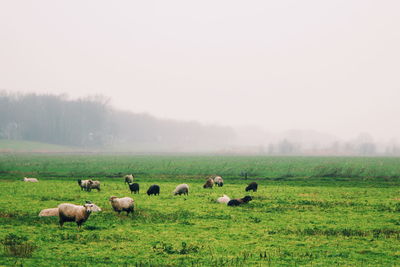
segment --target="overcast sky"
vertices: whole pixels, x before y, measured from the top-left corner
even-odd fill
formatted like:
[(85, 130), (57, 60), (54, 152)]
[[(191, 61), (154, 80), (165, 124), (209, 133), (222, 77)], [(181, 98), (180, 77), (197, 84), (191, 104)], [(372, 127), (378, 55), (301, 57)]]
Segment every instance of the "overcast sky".
[(346, 138), (353, 137), (362, 132), (369, 132), (378, 140), (400, 136), (400, 1), (337, 0), (333, 1), (250, 1), (206, 1), (173, 0), (147, 1), (0, 1), (0, 88), (13, 92), (66, 93), (72, 97), (100, 94), (110, 97), (115, 107), (136, 112), (145, 112), (160, 117), (233, 125), (257, 125), (269, 131), (281, 131), (289, 129), (314, 129)]

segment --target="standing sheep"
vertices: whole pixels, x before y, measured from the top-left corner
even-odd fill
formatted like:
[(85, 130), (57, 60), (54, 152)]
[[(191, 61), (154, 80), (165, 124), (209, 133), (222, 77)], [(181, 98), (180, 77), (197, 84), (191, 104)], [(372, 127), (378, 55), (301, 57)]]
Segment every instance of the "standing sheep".
[[(41, 210), (38, 216), (41, 217), (59, 216), (59, 209), (58, 207), (56, 208), (50, 208)], [(101, 211), (101, 208), (94, 204), (88, 201), (87, 200), (86, 204), (93, 204), (93, 207), (92, 212), (96, 212)]]
[(212, 178), (208, 178), (206, 182), (203, 186), (203, 188), (212, 188), (214, 185), (214, 180)]
[(252, 197), (250, 196), (245, 196), (244, 198), (234, 199), (230, 200), (227, 204), (229, 206), (239, 206), (239, 205), (247, 203), (252, 200)]
[(93, 189), (97, 189), (98, 191), (102, 190), (100, 188), (100, 181), (94, 180), (96, 181), (89, 180), (88, 189), (88, 191), (91, 191)]
[(217, 201), (219, 203), (223, 203), (227, 204), (230, 200), (230, 198), (226, 195), (224, 194), (223, 196), (218, 198)]
[(179, 185), (175, 188), (175, 189), (173, 193), (175, 195), (179, 195), (184, 194), (188, 195), (189, 190), (189, 186), (186, 184), (181, 184)]
[(24, 177), (22, 181), (27, 182), (38, 182), (38, 179), (36, 178), (32, 178)]
[(128, 186), (129, 184), (129, 188), (132, 194), (133, 191), (135, 194), (140, 192), (139, 191), (140, 188), (138, 183), (129, 183)]
[(159, 195), (160, 193), (160, 187), (158, 185), (154, 184), (152, 185), (151, 185), (147, 191), (147, 194), (148, 196), (153, 195)]
[(214, 178), (214, 182), (218, 187), (222, 187), (223, 185), (223, 180), (221, 176), (217, 176)]
[[(83, 223), (89, 218), (90, 214), (94, 211), (99, 211), (102, 210), (100, 208), (89, 202), (81, 206), (80, 206), (68, 203), (65, 203), (58, 205), (59, 215), (59, 219), (60, 227), (63, 227), (64, 222), (76, 222), (79, 229)], [(100, 209), (100, 210), (97, 210), (96, 207)]]
[(118, 198), (114, 196), (111, 196), (109, 200), (114, 210), (120, 214), (121, 211), (126, 211), (127, 213), (128, 216), (129, 214), (129, 213), (134, 211), (134, 200), (131, 198), (130, 197)]
[(78, 179), (77, 181), (79, 186), (81, 187), (81, 192), (82, 190), (89, 191), (89, 184), (92, 183), (92, 180), (84, 180)]
[(246, 187), (245, 191), (247, 192), (252, 190), (253, 192), (257, 192), (258, 184), (256, 182), (252, 182)]
[(128, 184), (133, 183), (134, 175), (130, 174), (129, 175), (125, 175), (124, 177), (124, 181), (126, 185), (128, 182)]

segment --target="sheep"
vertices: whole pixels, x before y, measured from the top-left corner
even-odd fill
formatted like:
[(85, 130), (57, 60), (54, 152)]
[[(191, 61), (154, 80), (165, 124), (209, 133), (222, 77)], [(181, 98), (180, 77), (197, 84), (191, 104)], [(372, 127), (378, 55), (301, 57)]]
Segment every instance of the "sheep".
[(227, 204), (230, 200), (230, 198), (226, 195), (224, 194), (223, 196), (218, 198), (217, 201), (219, 203), (223, 203)]
[(72, 204), (68, 203), (65, 203), (58, 205), (59, 215), (59, 223), (61, 228), (65, 222), (76, 222), (78, 227), (78, 229), (80, 229), (82, 224), (87, 220), (92, 212), (97, 211), (101, 211), (101, 209), (95, 205), (89, 202), (88, 202), (82, 206)]
[(117, 198), (116, 196), (112, 196), (109, 200), (114, 210), (120, 214), (121, 211), (126, 211), (127, 213), (128, 216), (129, 214), (129, 213), (134, 211), (134, 201), (133, 199), (129, 197)]
[[(58, 216), (59, 216), (59, 211), (58, 207), (56, 208), (50, 208), (41, 210), (38, 216), (41, 217)], [(101, 211), (101, 208), (94, 204), (88, 201), (85, 203), (89, 204), (93, 204), (93, 207), (92, 212), (96, 212)]]
[(36, 178), (32, 178), (24, 177), (22, 181), (27, 182), (38, 182), (38, 179)]
[(239, 206), (239, 205), (247, 203), (252, 200), (252, 197), (250, 196), (245, 196), (244, 198), (234, 199), (230, 200), (227, 204), (229, 206)]
[(92, 183), (92, 180), (84, 180), (78, 179), (77, 181), (79, 186), (81, 187), (81, 191), (83, 190), (87, 191), (91, 191), (89, 189), (89, 184)]
[(151, 185), (147, 191), (147, 194), (148, 196), (153, 195), (159, 195), (160, 193), (160, 187), (158, 185), (154, 184), (152, 185)]
[(100, 181), (96, 181), (95, 179), (95, 181), (89, 180), (88, 189), (88, 191), (91, 191), (91, 189), (97, 189), (98, 191), (102, 190), (100, 188)]
[(212, 178), (208, 178), (206, 182), (203, 186), (203, 188), (212, 188), (214, 184), (214, 180)]
[(179, 185), (175, 188), (175, 189), (173, 193), (175, 195), (179, 195), (184, 194), (188, 195), (189, 190), (189, 186), (186, 184), (181, 184)]
[(129, 175), (125, 175), (124, 177), (124, 181), (126, 185), (128, 182), (128, 184), (133, 183), (134, 175), (130, 174)]
[(40, 217), (55, 216), (59, 216), (59, 209), (57, 208), (48, 208), (50, 209), (45, 209), (41, 210), (38, 216)]
[(258, 184), (256, 182), (252, 182), (249, 184), (248, 185), (245, 190), (247, 192), (252, 190), (253, 192), (257, 192)]
[(214, 182), (218, 187), (222, 187), (223, 185), (223, 180), (221, 176), (218, 176), (214, 177)]
[(129, 188), (132, 194), (133, 191), (135, 194), (140, 192), (139, 191), (140, 188), (138, 183), (129, 183), (128, 186), (129, 184)]

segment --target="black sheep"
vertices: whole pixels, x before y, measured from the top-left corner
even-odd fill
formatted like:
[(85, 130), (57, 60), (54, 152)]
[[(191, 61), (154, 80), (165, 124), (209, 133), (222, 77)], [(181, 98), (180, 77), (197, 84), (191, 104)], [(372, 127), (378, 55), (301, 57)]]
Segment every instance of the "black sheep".
[(227, 204), (229, 206), (239, 206), (239, 205), (247, 203), (252, 200), (252, 197), (250, 196), (245, 196), (244, 198), (234, 199), (230, 200)]
[(133, 184), (129, 184), (129, 186), (131, 193), (133, 192), (136, 193), (134, 194), (139, 193), (139, 184), (137, 183), (131, 183)]
[(258, 184), (256, 182), (252, 182), (246, 187), (245, 191), (247, 192), (252, 190), (253, 192), (257, 192)]
[(159, 195), (160, 191), (160, 187), (158, 185), (154, 184), (155, 185), (151, 185), (147, 191), (147, 195)]

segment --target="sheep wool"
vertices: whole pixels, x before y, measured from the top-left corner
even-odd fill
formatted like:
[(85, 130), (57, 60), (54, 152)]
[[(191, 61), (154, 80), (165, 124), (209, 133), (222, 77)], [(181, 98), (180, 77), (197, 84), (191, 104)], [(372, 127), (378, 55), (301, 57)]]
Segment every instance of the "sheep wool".
[(217, 201), (219, 203), (223, 203), (227, 204), (230, 200), (230, 196), (229, 198), (228, 196), (224, 194), (223, 196), (218, 198)]
[(115, 196), (111, 196), (109, 200), (113, 209), (117, 212), (119, 213), (123, 211), (127, 211), (127, 215), (129, 215), (129, 213), (134, 211), (134, 201), (132, 198), (128, 197), (119, 198)]
[(175, 189), (173, 193), (175, 195), (179, 195), (184, 194), (188, 195), (189, 190), (189, 186), (186, 184), (181, 184), (179, 185), (175, 188)]
[(214, 177), (214, 182), (218, 187), (222, 187), (223, 185), (223, 180), (221, 176), (218, 176)]
[(48, 208), (50, 209), (45, 209), (41, 210), (38, 216), (40, 217), (55, 216), (59, 216), (59, 209), (57, 208)]
[(92, 211), (96, 210), (96, 206), (98, 209), (98, 207), (91, 203), (87, 203), (82, 206), (80, 206), (68, 203), (65, 203), (58, 205), (59, 215), (59, 219), (60, 227), (63, 227), (64, 222), (76, 222), (79, 229), (83, 223), (87, 220), (92, 212)]
[(206, 182), (203, 186), (203, 188), (212, 188), (214, 185), (214, 180), (211, 178), (209, 178), (209, 180), (208, 178)]
[(128, 183), (133, 183), (134, 176), (131, 174), (127, 175), (125, 175), (124, 178), (125, 185), (127, 183), (130, 184)]
[(25, 182), (38, 182), (38, 179), (36, 178), (32, 178), (24, 177), (23, 180)]
[(90, 181), (88, 187), (89, 191), (92, 189), (97, 189), (98, 191), (102, 190), (100, 188), (100, 181), (96, 181), (95, 179), (95, 181), (89, 180)]

